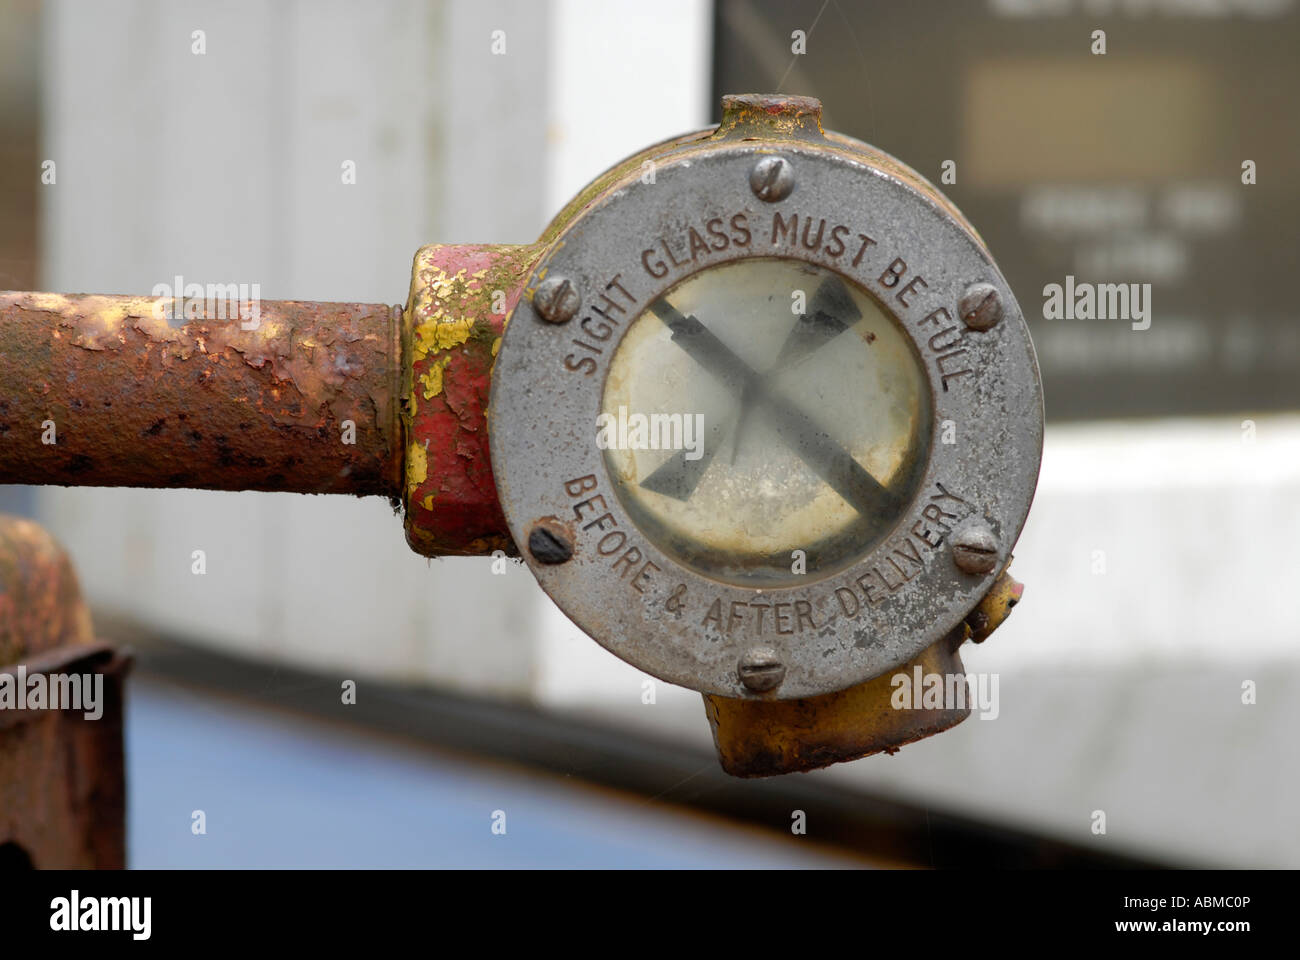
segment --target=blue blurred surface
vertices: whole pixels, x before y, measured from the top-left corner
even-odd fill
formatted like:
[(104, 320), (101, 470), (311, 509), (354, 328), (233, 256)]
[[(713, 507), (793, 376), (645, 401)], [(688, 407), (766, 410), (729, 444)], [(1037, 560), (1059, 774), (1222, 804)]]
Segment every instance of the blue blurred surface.
[[(128, 858), (135, 868), (374, 868), (378, 867), (531, 868), (739, 868), (837, 866), (852, 864), (795, 838), (739, 826), (629, 795), (587, 787), (578, 781), (477, 760), (339, 724), (321, 722), (137, 675), (128, 684), (126, 739), (128, 780)], [(207, 835), (191, 834), (193, 810), (205, 811)], [(495, 810), (506, 812), (506, 835), (490, 832)]]

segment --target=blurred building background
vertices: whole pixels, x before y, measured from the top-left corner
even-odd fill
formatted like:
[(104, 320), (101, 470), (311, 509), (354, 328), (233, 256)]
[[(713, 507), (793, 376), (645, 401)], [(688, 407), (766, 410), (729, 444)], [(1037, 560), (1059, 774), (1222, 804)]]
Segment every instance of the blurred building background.
[[(1289, 737), (1300, 721), (1300, 509), (1300, 332), (1290, 280), (1300, 272), (1294, 225), (1300, 210), (1300, 16), (1290, 0), (884, 2), (740, 0), (310, 2), (0, 1), (0, 288), (140, 294), (169, 279), (259, 283), (263, 297), (401, 303), (414, 250), (424, 242), (528, 242), (571, 195), (604, 168), (644, 145), (716, 121), (719, 93), (776, 90), (820, 97), (828, 125), (890, 151), (940, 186), (978, 227), (1019, 298), (1040, 353), (1049, 423), (1040, 488), (1012, 570), (1027, 586), (1024, 603), (990, 643), (962, 651), (968, 669), (1000, 675), (1001, 714), (883, 756), (796, 778), (807, 796), (883, 798), (1115, 854), (1177, 864), (1300, 866), (1297, 750)], [(494, 575), (487, 559), (427, 561), (412, 554), (386, 501), (269, 494), (40, 488), (4, 491), (6, 510), (33, 511), (69, 548), (101, 622), (265, 664), (258, 690), (232, 691), (276, 702), (282, 669), (311, 673), (331, 703), (343, 678), (531, 710), (580, 730), (625, 731), (702, 755), (710, 741), (699, 695), (660, 683), (646, 704), (644, 675), (605, 652), (561, 616), (519, 564)], [(834, 862), (839, 837), (810, 818), (809, 838), (731, 839), (725, 821), (627, 820), (649, 809), (632, 800), (357, 740), (357, 733), (145, 682), (131, 714), (132, 850), (137, 865), (350, 863), (356, 833), (417, 830), (422, 817), (465, 817), (469, 846), (447, 858), (414, 841), (395, 863), (638, 865)], [(1152, 284), (1150, 328), (1119, 321), (1043, 319), (1044, 286), (1077, 281)], [(543, 826), (517, 860), (478, 847), (471, 823), (503, 795)], [(240, 806), (244, 845), (188, 848), (189, 811), (206, 803)], [(338, 857), (306, 858), (302, 816), (341, 836)], [(195, 549), (207, 553), (206, 575), (190, 572)], [(1106, 835), (1091, 832), (1095, 810), (1106, 811)]]

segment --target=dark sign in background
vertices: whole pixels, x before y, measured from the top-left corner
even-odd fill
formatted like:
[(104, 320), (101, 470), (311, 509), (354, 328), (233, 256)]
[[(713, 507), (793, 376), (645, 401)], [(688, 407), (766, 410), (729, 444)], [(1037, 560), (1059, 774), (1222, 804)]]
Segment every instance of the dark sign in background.
[[(1300, 408), (1300, 119), (1293, 104), (1300, 85), (1300, 17), (1295, 0), (911, 0), (907, 3), (836, 0), (718, 0), (715, 38), (715, 93), (776, 91), (820, 97), (826, 126), (867, 141), (915, 168), (955, 201), (980, 232), (1010, 283), (1030, 324), (1044, 379), (1049, 419), (1213, 413), (1252, 413)], [(1045, 313), (1045, 288), (1054, 283), (1076, 300), (1100, 284), (1124, 286), (1102, 299), (1121, 316), (1077, 316), (1073, 310)], [(792, 53), (797, 31), (804, 31), (806, 53)], [(1255, 184), (1242, 183), (1247, 161), (1253, 162)]]

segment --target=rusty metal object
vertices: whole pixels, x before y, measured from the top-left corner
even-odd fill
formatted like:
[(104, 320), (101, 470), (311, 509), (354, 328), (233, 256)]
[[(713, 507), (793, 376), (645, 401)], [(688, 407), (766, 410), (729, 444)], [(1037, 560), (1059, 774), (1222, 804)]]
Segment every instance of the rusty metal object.
[(486, 411), (493, 365), (507, 317), (521, 298), (527, 276), (541, 249), (537, 246), (474, 245), (428, 245), (418, 251), (414, 260), (411, 289), (403, 324), (403, 418), (406, 440), (404, 480), (402, 487), (407, 542), (413, 550), (427, 556), (488, 554), (497, 549), (516, 555), (498, 499), (488, 447)]
[(20, 709), (6, 701), (0, 712), (0, 862), (46, 868), (122, 868), (125, 864), (125, 794), (122, 731), (124, 680), (131, 660), (106, 644), (95, 642), (88, 613), (66, 554), (40, 526), (24, 519), (0, 515), (0, 675), (6, 675), (10, 691), (18, 691), (17, 680), (49, 684), (49, 675), (103, 675), (98, 718), (86, 718), (84, 710)]
[(706, 694), (702, 695), (720, 761), (726, 773), (740, 777), (760, 777), (811, 770), (881, 752), (893, 753), (902, 746), (953, 727), (970, 715), (970, 708), (896, 709), (891, 702), (896, 690), (891, 681), (896, 674), (911, 674), (918, 666), (922, 673), (958, 677), (965, 688), (964, 670), (957, 649), (967, 634), (963, 623), (947, 637), (923, 651), (916, 659), (869, 681), (837, 692), (799, 700), (741, 700)]
[[(770, 646), (786, 668), (778, 698), (803, 700), (860, 684), (915, 657), (948, 634), (986, 594), (1025, 521), (1041, 453), (1041, 387), (1024, 317), (985, 246), (930, 197), (919, 176), (895, 176), (866, 149), (849, 149), (820, 132), (803, 103), (791, 107), (805, 138), (782, 139), (767, 128), (727, 121), (710, 137), (668, 143), (630, 163), (563, 226), (534, 269), (534, 287), (558, 273), (577, 285), (584, 304), (580, 318), (561, 328), (545, 322), (533, 303), (521, 302), (502, 339), (489, 408), (491, 449), (503, 511), (520, 542), (543, 517), (580, 521), (571, 562), (546, 565), (524, 554), (541, 586), (573, 622), (612, 652), (657, 678), (723, 697), (748, 696), (736, 662), (752, 646)], [(751, 584), (720, 574), (721, 561), (684, 562), (669, 537), (656, 539), (647, 512), (622, 493), (631, 487), (599, 443), (592, 421), (605, 407), (622, 352), (644, 317), (681, 347), (689, 340), (707, 345), (680, 373), (733, 385), (756, 375), (694, 330), (712, 322), (668, 309), (671, 292), (742, 263), (773, 256), (806, 267), (810, 276), (838, 275), (878, 306), (921, 369), (914, 427), (905, 445), (925, 483), (907, 483), (899, 521), (850, 544), (836, 568)], [(783, 436), (808, 438), (817, 477), (853, 478), (835, 491), (864, 517), (873, 514), (871, 485), (814, 438), (830, 435), (779, 406), (767, 413)], [(998, 289), (1005, 317), (988, 332), (970, 331), (954, 312), (976, 277)], [(797, 183), (785, 201), (774, 204), (753, 195), (752, 170), (773, 155), (788, 159)], [(951, 533), (968, 522), (998, 530), (999, 544), (960, 544), (974, 562), (953, 563)], [(938, 433), (943, 417), (960, 426), (962, 444), (944, 443)], [(775, 611), (797, 609), (806, 617), (778, 626)], [(772, 543), (770, 554), (784, 557), (805, 542)], [(715, 544), (691, 543), (697, 559), (712, 555)], [(762, 98), (766, 119), (783, 99)]]
[(89, 612), (81, 598), (76, 576), (65, 552), (39, 524), (27, 519), (0, 514), (0, 664), (15, 663), (56, 649), (92, 642), (93, 636)]
[[(517, 554), (502, 499), (543, 588), (579, 597), (595, 639), (658, 676), (702, 690), (724, 768), (742, 777), (808, 769), (896, 747), (957, 724), (968, 710), (893, 710), (888, 679), (898, 671), (961, 672), (957, 648), (967, 638), (980, 642), (1004, 620), (1022, 589), (1002, 570), (1031, 498), (1041, 443), (1041, 388), (1018, 306), (975, 230), (947, 198), (915, 171), (865, 143), (822, 129), (818, 101), (798, 96), (726, 96), (719, 126), (663, 141), (611, 167), (571, 200), (532, 245), (429, 245), (416, 252), (406, 306), (261, 301), (258, 322), (160, 319), (159, 298), (0, 293), (0, 482), (378, 494), (402, 501), (407, 543), (425, 556)], [(819, 211), (873, 227), (852, 263), (861, 284), (888, 307), (931, 364), (932, 402), (998, 441), (931, 456), (939, 479), (928, 497), (960, 506), (967, 527), (949, 530), (947, 510), (930, 503), (917, 521), (858, 561), (864, 575), (828, 594), (822, 581), (803, 613), (822, 638), (839, 631), (841, 643), (819, 648), (763, 635), (692, 653), (702, 618), (684, 619), (674, 643), (656, 643), (651, 628), (676, 629), (683, 602), (734, 589), (685, 572), (654, 588), (648, 614), (637, 620), (617, 577), (607, 576), (588, 591), (572, 589), (584, 570), (600, 566), (573, 530), (569, 502), (519, 505), (535, 489), (589, 491), (604, 467), (575, 466), (595, 455), (588, 420), (602, 376), (585, 387), (537, 379), (574, 326), (602, 342), (579, 344), (603, 358), (615, 325), (589, 327), (588, 310), (626, 312), (648, 288), (644, 275), (637, 295), (624, 289), (616, 253), (728, 197), (736, 210), (804, 217), (803, 240), (778, 255), (847, 272), (832, 244), (808, 243), (808, 221)], [(888, 562), (887, 550), (921, 565), (898, 586), (920, 584), (943, 604), (892, 602), (879, 591), (896, 589), (869, 561)], [(758, 255), (745, 226), (743, 242), (689, 247), (713, 265)], [(639, 596), (654, 571), (674, 569), (637, 547), (622, 553)], [(927, 565), (916, 552), (945, 542), (953, 562)], [(55, 618), (46, 646), (62, 651), (64, 632), (83, 628)], [(978, 397), (949, 390), (949, 381), (968, 387), (977, 369), (987, 378)], [(864, 604), (884, 604), (869, 630), (852, 622)], [(494, 473), (488, 434), (488, 400), (499, 461)], [(29, 613), (14, 636), (41, 637)], [(931, 268), (909, 267), (896, 251), (913, 251)], [(0, 663), (34, 654), (28, 646), (7, 656), (0, 633)], [(663, 192), (640, 190), (659, 170)], [(750, 596), (738, 594), (727, 610), (748, 609)], [(502, 379), (491, 389), (503, 336)], [(969, 354), (954, 370), (942, 363)]]
[(965, 621), (970, 628), (970, 639), (976, 643), (983, 643), (1009, 616), (1014, 607), (1020, 602), (1024, 589), (1024, 585), (1004, 571), (998, 578), (976, 608), (968, 615)]
[(558, 564), (568, 562), (573, 556), (573, 535), (571, 526), (560, 522), (557, 518), (549, 517), (541, 520), (531, 528), (528, 539), (528, 551), (538, 562), (546, 564)]
[[(951, 633), (910, 662), (866, 682), (835, 693), (798, 700), (742, 700), (703, 694), (705, 706), (722, 766), (730, 774), (741, 777), (762, 777), (810, 770), (882, 752), (893, 753), (906, 744), (940, 733), (958, 724), (970, 714), (970, 695), (958, 649), (967, 639), (980, 644), (1004, 622), (1023, 595), (1023, 585), (1004, 571), (977, 607)], [(936, 674), (953, 679), (965, 691), (963, 708), (896, 709), (894, 678), (901, 674), (913, 675), (918, 666), (923, 675)]]
[(712, 136), (716, 139), (734, 139), (817, 140), (824, 139), (825, 132), (821, 124), (822, 104), (816, 98), (793, 95), (767, 94), (735, 94), (722, 97), (722, 120)]
[(3, 292), (0, 299), (0, 432), (5, 452), (0, 461), (0, 483), (159, 487), (397, 495), (401, 470), (398, 413), (399, 316), (395, 308), (381, 305), (262, 301), (254, 330), (239, 320), (193, 320), (180, 325), (163, 318), (170, 298)]

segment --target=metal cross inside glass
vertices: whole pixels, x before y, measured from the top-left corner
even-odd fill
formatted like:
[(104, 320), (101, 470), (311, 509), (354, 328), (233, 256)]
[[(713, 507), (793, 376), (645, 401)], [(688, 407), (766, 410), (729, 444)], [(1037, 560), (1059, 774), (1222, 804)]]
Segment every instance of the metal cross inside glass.
[(640, 529), (662, 549), (703, 574), (724, 581), (757, 586), (803, 582), (836, 572), (855, 560), (892, 527), (910, 501), (925, 461), (931, 420), (928, 390), (916, 356), (896, 324), (861, 287), (837, 274), (794, 260), (754, 257), (692, 275), (656, 300), (630, 327), (610, 367), (598, 437), (625, 504)]

